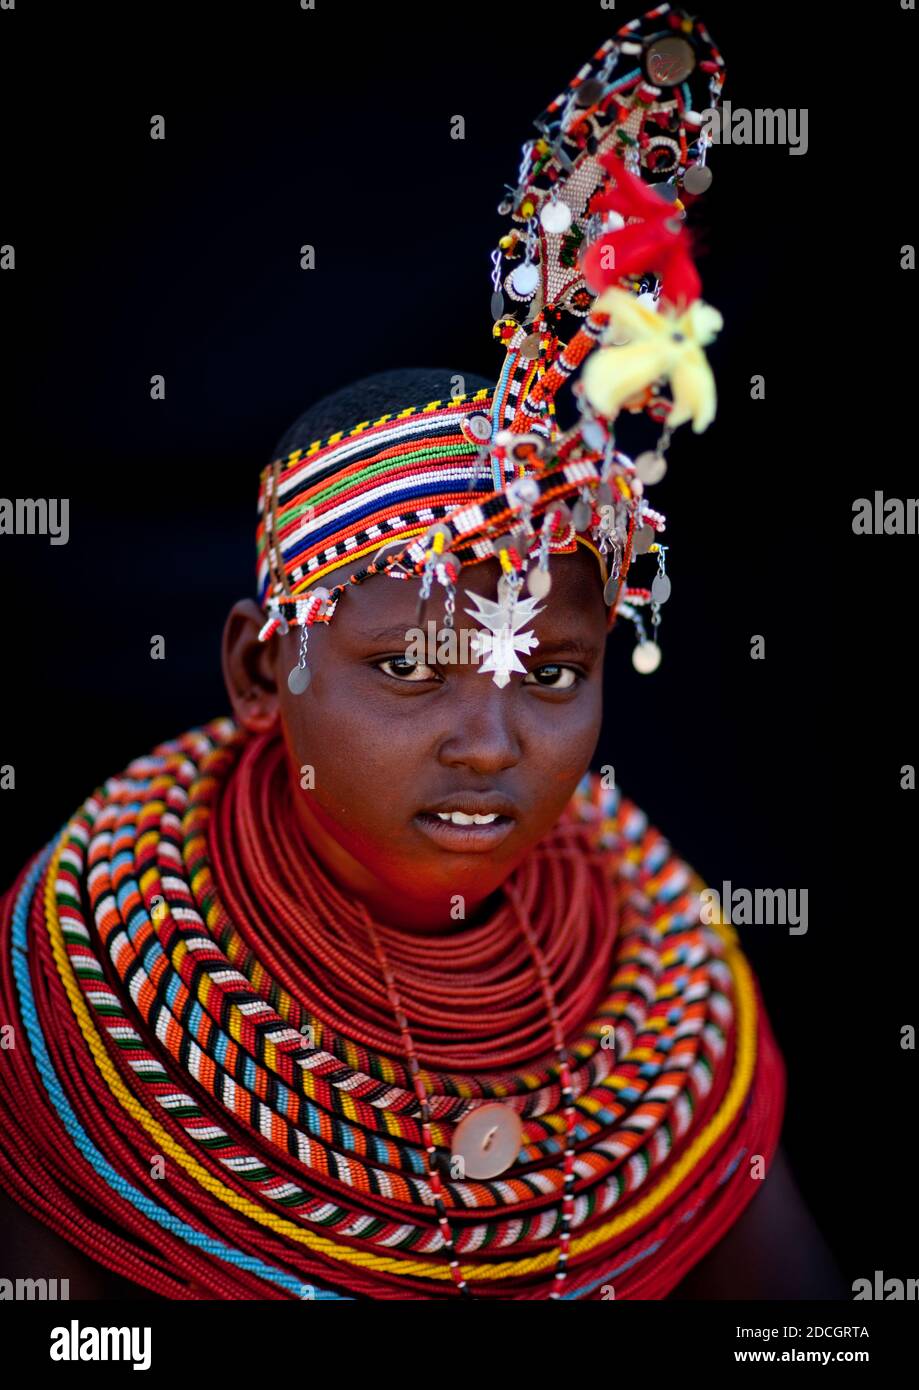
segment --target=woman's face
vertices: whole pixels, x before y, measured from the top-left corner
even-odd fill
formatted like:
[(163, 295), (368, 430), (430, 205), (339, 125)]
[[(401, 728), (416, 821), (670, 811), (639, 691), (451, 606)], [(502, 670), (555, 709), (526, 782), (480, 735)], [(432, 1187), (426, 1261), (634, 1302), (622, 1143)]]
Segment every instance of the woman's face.
[[(308, 640), (309, 688), (299, 696), (290, 693), (286, 676), (297, 662), (300, 628), (271, 639), (269, 663), (290, 764), (295, 805), (317, 853), (335, 878), (363, 899), (376, 919), (411, 930), (449, 930), (470, 919), (557, 819), (588, 767), (601, 725), (603, 659), (607, 614), (596, 557), (582, 547), (575, 554), (551, 558), (552, 589), (540, 613), (521, 630), (535, 632), (539, 645), (518, 655), (527, 673), (512, 672), (509, 683), (500, 689), (476, 660), (424, 665), (405, 657), (417, 620), (418, 582), (373, 578), (343, 595), (330, 623), (311, 626)], [(500, 570), (494, 560), (463, 569), (457, 589), (455, 619), (458, 655), (463, 657), (463, 631), (487, 630), (463, 610), (474, 607), (466, 590), (494, 599)], [(440, 631), (444, 617), (443, 589), (435, 583), (424, 617)], [(497, 817), (483, 824), (458, 824), (444, 815), (453, 812)], [(330, 588), (354, 569), (351, 563), (322, 580)], [(233, 651), (224, 667), (233, 672)], [(228, 675), (231, 697), (239, 694)]]

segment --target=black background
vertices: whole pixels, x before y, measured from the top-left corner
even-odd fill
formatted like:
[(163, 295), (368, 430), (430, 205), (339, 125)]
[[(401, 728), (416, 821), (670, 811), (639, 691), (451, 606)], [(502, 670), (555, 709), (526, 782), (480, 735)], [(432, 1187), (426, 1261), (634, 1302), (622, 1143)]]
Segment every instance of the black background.
[[(61, 9), (24, 5), (0, 14), (3, 158), (0, 242), (16, 245), (16, 271), (0, 276), (3, 495), (70, 497), (70, 543), (56, 548), (40, 537), (1, 537), (4, 707), (0, 762), (15, 764), (17, 789), (3, 793), (2, 888), (97, 784), (155, 743), (227, 710), (219, 668), (220, 627), (232, 601), (253, 591), (257, 475), (288, 423), (318, 396), (372, 370), (443, 365), (497, 376), (502, 356), (491, 338), (489, 254), (504, 226), (495, 209), (537, 115), (613, 28), (639, 13), (639, 5), (420, 5), (319, 0), (313, 13), (291, 1), (233, 11), (222, 6)], [(901, 367), (907, 325), (914, 321), (915, 275), (899, 270), (900, 245), (916, 238), (906, 152), (917, 19), (893, 0), (836, 13), (818, 3), (762, 8), (710, 1), (700, 9), (727, 61), (725, 96), (736, 108), (807, 108), (809, 149), (715, 147), (713, 188), (693, 214), (706, 299), (722, 310), (727, 326), (710, 354), (719, 387), (719, 419), (701, 438), (679, 430), (652, 502), (667, 514), (673, 596), (663, 613), (661, 670), (649, 679), (633, 673), (627, 624), (609, 642), (607, 719), (596, 763), (614, 763), (618, 782), (712, 885), (808, 889), (809, 933), (796, 937), (777, 925), (741, 929), (790, 1070), (785, 1143), (801, 1185), (848, 1278), (917, 1275), (911, 1145), (916, 1058), (899, 1047), (900, 1028), (915, 1022), (915, 793), (899, 790), (900, 766), (915, 761), (913, 537), (853, 537), (850, 514), (855, 496), (911, 495), (912, 393)], [(316, 245), (317, 270), (299, 270), (301, 244)], [(166, 401), (150, 402), (152, 374), (166, 375)], [(166, 141), (149, 140), (151, 115), (166, 116)], [(150, 660), (151, 634), (166, 636), (167, 660)], [(766, 376), (766, 400), (749, 399), (753, 374)], [(750, 660), (752, 635), (766, 637), (766, 661)], [(448, 138), (454, 114), (466, 119), (465, 141)]]

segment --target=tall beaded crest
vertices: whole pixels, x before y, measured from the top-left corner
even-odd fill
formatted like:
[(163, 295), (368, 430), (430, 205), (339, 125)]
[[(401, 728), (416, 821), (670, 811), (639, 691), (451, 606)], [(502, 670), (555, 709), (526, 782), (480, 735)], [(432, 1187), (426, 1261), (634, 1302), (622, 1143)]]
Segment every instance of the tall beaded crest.
[[(666, 4), (625, 25), (595, 53), (535, 122), (539, 136), (525, 143), (517, 182), (498, 208), (512, 223), (493, 254), (492, 330), (508, 350), (493, 409), (497, 447), (513, 435), (527, 435), (550, 470), (554, 456), (593, 465), (597, 476), (586, 476), (576, 506), (562, 518), (592, 536), (611, 565), (604, 596), (612, 609), (633, 620), (639, 640), (632, 657), (637, 670), (649, 673), (660, 663), (659, 646), (648, 638), (641, 609), (649, 605), (655, 634), (671, 585), (659, 536), (666, 519), (644, 501), (644, 487), (660, 480), (666, 471), (665, 452), (674, 428), (690, 418), (697, 433), (714, 417), (715, 388), (702, 352), (722, 325), (717, 311), (699, 303), (700, 284), (687, 244), (686, 211), (712, 184), (704, 112), (718, 107), (724, 80), (724, 62), (702, 22)], [(615, 424), (620, 412), (644, 413), (662, 429), (657, 444), (631, 461), (616, 445)], [(581, 415), (576, 427), (559, 436), (553, 416), (555, 396), (565, 381), (584, 365), (575, 389)], [(632, 556), (650, 552), (658, 559), (651, 587), (623, 587)], [(546, 594), (547, 582), (537, 579), (535, 592)]]
[[(620, 613), (636, 625), (633, 665), (643, 674), (657, 669), (660, 609), (669, 597), (663, 515), (648, 505), (644, 489), (663, 478), (672, 430), (688, 420), (699, 433), (715, 418), (715, 386), (704, 352), (722, 326), (721, 315), (700, 300), (701, 286), (688, 245), (687, 212), (711, 184), (705, 114), (718, 106), (724, 79), (724, 62), (701, 21), (665, 3), (626, 25), (601, 46), (536, 121), (537, 136), (524, 144), (516, 185), (508, 186), (498, 211), (511, 222), (491, 257), (493, 335), (506, 352), (495, 390), (403, 410), (317, 443), (265, 469), (260, 500), (260, 582), (268, 615), (262, 637), (295, 622), (302, 626), (299, 662), (290, 673), (291, 690), (307, 689), (307, 628), (331, 619), (344, 592), (375, 574), (420, 579), (418, 621), (437, 581), (445, 590), (445, 625), (452, 625), (461, 568), (496, 557), (502, 569), (495, 601), (471, 594), (485, 671), (502, 687), (539, 640), (523, 628), (551, 592), (550, 557), (586, 543), (599, 558), (611, 628)], [(615, 436), (630, 415), (649, 420), (658, 438), (632, 459)], [(314, 582), (344, 558), (374, 552), (371, 561), (330, 590)], [(577, 404), (577, 423), (562, 431), (555, 414), (556, 396), (570, 379)], [(625, 586), (632, 558), (647, 553), (658, 565), (650, 586)], [(347, 477), (347, 490), (335, 494), (335, 472)], [(650, 608), (652, 637), (645, 630), (644, 609)], [(391, 541), (408, 541), (394, 554)]]

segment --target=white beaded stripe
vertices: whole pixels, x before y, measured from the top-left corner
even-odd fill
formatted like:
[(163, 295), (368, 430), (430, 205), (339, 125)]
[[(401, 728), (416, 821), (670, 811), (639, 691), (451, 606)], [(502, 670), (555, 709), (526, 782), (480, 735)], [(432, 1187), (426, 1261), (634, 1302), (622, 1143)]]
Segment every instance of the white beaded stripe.
[[(342, 439), (297, 461), (281, 478), (278, 489), (279, 509), (283, 504), (282, 499), (305, 482), (311, 476), (326, 469), (333, 458), (343, 466), (363, 454), (367, 454), (367, 462), (372, 461), (373, 453), (391, 449), (393, 445), (407, 439), (430, 437), (434, 439), (443, 434), (456, 433), (465, 410), (457, 403), (446, 402), (437, 412), (413, 416), (403, 421), (393, 420), (374, 433), (368, 430), (349, 439)], [(469, 399), (463, 403), (466, 411), (484, 407), (487, 397), (477, 402)], [(440, 413), (449, 410), (449, 414)]]

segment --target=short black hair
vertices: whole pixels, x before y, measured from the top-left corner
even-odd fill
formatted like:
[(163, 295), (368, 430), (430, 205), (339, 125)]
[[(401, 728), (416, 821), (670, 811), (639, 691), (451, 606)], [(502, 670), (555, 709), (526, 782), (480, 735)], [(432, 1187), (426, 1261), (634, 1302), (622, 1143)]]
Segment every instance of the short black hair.
[(456, 370), (425, 368), (402, 368), (369, 375), (325, 396), (307, 409), (286, 431), (276, 446), (272, 459), (283, 458), (298, 449), (303, 449), (338, 432), (346, 432), (363, 422), (413, 406), (421, 407), (435, 400), (449, 400), (454, 394), (457, 384), (461, 384), (461, 393), (472, 393), (486, 388), (492, 391), (495, 383), (480, 375)]

